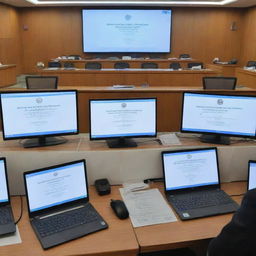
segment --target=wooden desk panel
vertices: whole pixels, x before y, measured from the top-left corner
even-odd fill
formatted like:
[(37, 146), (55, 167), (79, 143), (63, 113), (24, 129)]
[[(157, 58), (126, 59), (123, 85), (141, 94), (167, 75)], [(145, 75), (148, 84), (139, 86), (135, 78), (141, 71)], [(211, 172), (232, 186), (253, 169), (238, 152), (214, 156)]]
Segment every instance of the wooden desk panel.
[(222, 76), (231, 76), (231, 77), (235, 76), (235, 71), (238, 66), (239, 65), (233, 64), (207, 64), (206, 67), (210, 69), (214, 70), (220, 74)]
[[(22, 219), (18, 225), (22, 241), (21, 244), (0, 247), (0, 256), (15, 256), (19, 255), (24, 256), (69, 256), (73, 255), (75, 256), (79, 255), (110, 256), (136, 256), (139, 249), (137, 241), (131, 223), (129, 219), (123, 220), (118, 219), (114, 214), (109, 204), (111, 198), (121, 199), (118, 189), (113, 187), (111, 195), (101, 197), (96, 194), (95, 190), (92, 186), (90, 189), (90, 200), (93, 205), (102, 216), (108, 224), (109, 228), (66, 243), (47, 250), (43, 250), (29, 222), (26, 203), (24, 198), (24, 210)], [(20, 206), (20, 201), (18, 197), (11, 199), (15, 217), (19, 216)]]
[(45, 69), (39, 71), (41, 75), (48, 76), (58, 76), (60, 86), (111, 86), (117, 84), (129, 84), (139, 86), (146, 83), (152, 86), (173, 86), (177, 87), (182, 86), (190, 87), (202, 85), (202, 77), (207, 76), (216, 76), (218, 72), (211, 70), (206, 69), (202, 70), (186, 70), (174, 71), (161, 69), (157, 70), (138, 69), (134, 70), (130, 69), (122, 70), (105, 69), (99, 70), (91, 70), (79, 69), (71, 70), (59, 69), (57, 70)]
[[(229, 222), (232, 217), (232, 214), (227, 214), (223, 215), (209, 217), (191, 220), (183, 221), (179, 220), (176, 222), (136, 228), (134, 228), (135, 233), (139, 243), (141, 252), (150, 252), (154, 251), (171, 249), (184, 247), (193, 245), (196, 241), (212, 238), (218, 235), (222, 228)], [(226, 183), (222, 185), (222, 189), (224, 189), (229, 195), (245, 193), (246, 189), (246, 182), (235, 182), (233, 183)], [(242, 196), (235, 196), (234, 199), (239, 203), (240, 203)], [(156, 187), (160, 188), (160, 190), (163, 194), (163, 186), (157, 184)]]
[(3, 65), (1, 66), (0, 67), (0, 87), (6, 87), (11, 85), (16, 84), (16, 65)]
[(237, 84), (253, 88), (256, 88), (256, 71), (245, 70), (242, 68), (237, 68), (236, 71), (236, 76), (238, 80)]

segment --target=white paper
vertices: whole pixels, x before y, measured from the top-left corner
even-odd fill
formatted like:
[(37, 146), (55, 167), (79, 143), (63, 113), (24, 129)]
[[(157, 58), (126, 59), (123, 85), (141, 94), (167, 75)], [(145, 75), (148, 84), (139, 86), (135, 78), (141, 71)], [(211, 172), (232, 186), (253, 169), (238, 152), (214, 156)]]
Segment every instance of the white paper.
[(1, 236), (0, 241), (0, 246), (4, 246), (8, 245), (17, 244), (22, 242), (21, 239), (18, 227), (16, 224), (16, 232), (13, 234), (12, 234)]
[(141, 190), (148, 188), (149, 188), (149, 185), (143, 182), (136, 182), (130, 183), (126, 182), (128, 183), (123, 183), (123, 187), (126, 193), (129, 192), (131, 192)]
[(166, 146), (173, 145), (181, 145), (181, 143), (179, 139), (176, 135), (175, 133), (171, 133), (167, 134), (159, 135), (159, 139), (162, 145)]
[(122, 197), (129, 212), (130, 218), (134, 227), (138, 227), (157, 224), (172, 222), (177, 221), (177, 219), (175, 215), (170, 207), (164, 199), (158, 189), (151, 189), (143, 191), (131, 192), (127, 192), (122, 188), (120, 188), (120, 192)]

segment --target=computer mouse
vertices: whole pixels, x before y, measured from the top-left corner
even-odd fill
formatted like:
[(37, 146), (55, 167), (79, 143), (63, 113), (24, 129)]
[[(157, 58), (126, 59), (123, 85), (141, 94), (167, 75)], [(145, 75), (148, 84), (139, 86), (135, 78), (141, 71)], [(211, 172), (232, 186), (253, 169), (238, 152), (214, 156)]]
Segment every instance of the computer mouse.
[(125, 219), (129, 217), (129, 213), (124, 202), (121, 200), (112, 200), (112, 198), (110, 203), (111, 207), (115, 213), (118, 218), (121, 219)]

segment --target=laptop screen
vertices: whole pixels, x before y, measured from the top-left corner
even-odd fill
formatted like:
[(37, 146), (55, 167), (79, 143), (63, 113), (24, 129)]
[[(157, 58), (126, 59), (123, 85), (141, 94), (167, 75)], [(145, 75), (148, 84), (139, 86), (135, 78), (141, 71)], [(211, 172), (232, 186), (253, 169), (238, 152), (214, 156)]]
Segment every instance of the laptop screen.
[(219, 183), (218, 165), (216, 148), (209, 148), (207, 149), (193, 150), (169, 152), (162, 152), (163, 166), (164, 173), (165, 179), (165, 186), (168, 191), (211, 185), (218, 185)]
[(27, 192), (28, 203), (30, 212), (34, 212), (40, 210), (59, 205), (88, 197), (87, 183), (86, 178), (85, 167), (85, 163), (84, 159), (79, 161), (73, 162), (47, 168), (41, 170), (24, 173), (25, 180)]
[(247, 184), (248, 190), (256, 188), (256, 162), (254, 161), (249, 161), (248, 177), (248, 186)]
[(0, 159), (0, 203), (8, 202), (9, 200), (7, 184), (6, 170), (5, 161), (4, 159)]

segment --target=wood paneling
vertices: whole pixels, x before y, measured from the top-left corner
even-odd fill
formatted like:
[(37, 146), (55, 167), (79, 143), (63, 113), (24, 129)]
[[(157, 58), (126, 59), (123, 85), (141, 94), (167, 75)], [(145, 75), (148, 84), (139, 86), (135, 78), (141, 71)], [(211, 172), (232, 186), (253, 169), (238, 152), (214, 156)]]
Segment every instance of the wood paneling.
[[(219, 57), (224, 60), (228, 60), (232, 58), (240, 58), (240, 53), (241, 29), (234, 31), (230, 30), (231, 23), (235, 21), (239, 29), (242, 23), (241, 19), (244, 9), (190, 8), (172, 8), (173, 12), (172, 39), (172, 52), (162, 57), (176, 57), (182, 53), (189, 53), (192, 57), (208, 63), (215, 57)], [(82, 38), (81, 7), (50, 7), (48, 8), (25, 8), (21, 9), (21, 26), (27, 26), (27, 30), (22, 31), (24, 62), (24, 72), (36, 72), (35, 65), (38, 60), (47, 63), (49, 59), (62, 55), (79, 54), (86, 57), (82, 52)]]
[(242, 68), (237, 68), (236, 71), (236, 76), (238, 80), (238, 84), (241, 85), (252, 88), (256, 89), (256, 73), (255, 71), (245, 70)]
[(19, 15), (18, 11), (14, 8), (6, 5), (0, 4), (0, 58), (0, 62), (4, 64), (16, 64), (17, 66), (17, 73), (20, 73), (21, 67), (21, 46), (20, 29), (19, 31), (20, 24), (19, 19)]
[(2, 65), (4, 66), (0, 66), (0, 87), (6, 87), (12, 85), (16, 83), (16, 65)]
[(244, 65), (250, 60), (256, 60), (256, 49), (255, 44), (256, 46), (256, 7), (247, 10), (244, 16), (243, 30), (242, 39), (242, 45), (241, 60), (241, 64)]

